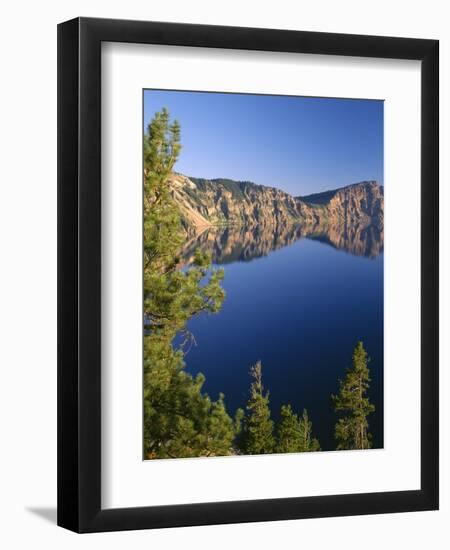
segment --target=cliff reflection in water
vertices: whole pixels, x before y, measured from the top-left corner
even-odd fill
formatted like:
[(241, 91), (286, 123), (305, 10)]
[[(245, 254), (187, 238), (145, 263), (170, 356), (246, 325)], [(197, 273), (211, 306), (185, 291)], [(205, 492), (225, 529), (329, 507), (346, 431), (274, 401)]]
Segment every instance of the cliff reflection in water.
[(279, 227), (250, 226), (211, 227), (188, 240), (182, 252), (183, 264), (192, 262), (195, 251), (199, 249), (212, 255), (212, 261), (217, 264), (223, 264), (246, 261), (265, 256), (271, 252), (289, 245), (302, 238), (307, 238), (316, 240), (353, 255), (374, 258), (383, 252), (383, 230), (375, 225), (354, 225), (328, 226), (313, 225), (309, 226), (285, 226)]

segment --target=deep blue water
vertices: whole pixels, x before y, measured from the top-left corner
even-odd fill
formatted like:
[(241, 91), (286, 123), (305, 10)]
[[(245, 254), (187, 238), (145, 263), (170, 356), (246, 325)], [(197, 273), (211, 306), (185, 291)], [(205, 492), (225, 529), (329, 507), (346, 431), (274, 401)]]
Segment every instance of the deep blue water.
[(377, 410), (368, 419), (374, 447), (383, 447), (383, 253), (374, 258), (354, 255), (317, 240), (303, 238), (285, 247), (250, 261), (236, 261), (224, 265), (226, 298), (220, 313), (212, 315), (201, 315), (190, 322), (188, 328), (194, 334), (197, 345), (192, 347), (186, 357), (187, 370), (193, 374), (202, 372), (206, 378), (204, 389), (214, 400), (223, 391), (228, 412), (233, 415), (237, 407), (245, 408), (250, 386), (249, 368), (261, 359), (264, 385), (270, 392), (270, 403), (273, 417), (277, 420), (281, 404), (290, 403), (298, 412), (306, 407), (313, 423), (313, 433), (319, 440), (323, 450), (335, 449), (334, 432), (336, 417), (330, 404), (330, 394), (338, 392), (338, 379), (344, 377), (346, 367), (350, 367), (353, 347), (361, 339), (371, 359), (370, 365), (371, 377), (370, 397)]

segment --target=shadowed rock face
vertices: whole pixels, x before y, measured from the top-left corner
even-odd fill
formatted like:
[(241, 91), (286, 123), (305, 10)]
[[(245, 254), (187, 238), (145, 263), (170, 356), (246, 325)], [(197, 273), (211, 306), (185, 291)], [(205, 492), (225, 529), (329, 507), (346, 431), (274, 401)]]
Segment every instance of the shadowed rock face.
[(173, 195), (180, 208), (187, 239), (183, 253), (184, 263), (189, 261), (196, 248), (211, 252), (214, 263), (225, 263), (233, 261), (245, 261), (266, 255), (271, 251), (288, 245), (301, 238), (312, 238), (359, 256), (375, 257), (383, 251), (384, 200), (383, 187), (372, 181), (359, 183), (335, 190), (305, 197), (294, 197), (278, 189), (256, 185), (250, 182), (237, 182), (230, 180), (202, 180), (175, 174), (170, 178)]

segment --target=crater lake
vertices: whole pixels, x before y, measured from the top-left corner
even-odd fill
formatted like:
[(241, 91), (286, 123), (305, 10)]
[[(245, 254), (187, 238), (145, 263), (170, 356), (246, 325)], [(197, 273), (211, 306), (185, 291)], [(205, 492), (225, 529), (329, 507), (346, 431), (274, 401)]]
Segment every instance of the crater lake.
[(383, 448), (383, 239), (378, 233), (332, 235), (325, 233), (304, 237), (295, 227), (283, 234), (262, 232), (243, 228), (235, 229), (207, 230), (188, 244), (184, 251), (186, 262), (196, 249), (212, 254), (213, 265), (224, 268), (223, 286), (227, 295), (219, 313), (197, 316), (188, 323), (188, 328), (195, 340), (185, 357), (188, 372), (192, 374), (203, 373), (207, 379), (203, 388), (214, 400), (223, 392), (227, 409), (232, 416), (238, 407), (244, 409), (249, 396), (250, 379), (249, 370), (257, 361), (261, 361), (264, 387), (270, 392), (270, 406), (273, 420), (278, 421), (281, 405), (290, 403), (299, 414), (306, 407), (313, 427), (313, 435), (319, 439), (322, 450), (335, 450), (334, 427), (338, 417), (332, 408), (330, 396), (338, 393), (340, 380), (351, 365), (353, 347), (362, 340), (370, 358), (369, 366), (371, 379), (369, 397), (376, 409), (368, 418), (373, 448)]

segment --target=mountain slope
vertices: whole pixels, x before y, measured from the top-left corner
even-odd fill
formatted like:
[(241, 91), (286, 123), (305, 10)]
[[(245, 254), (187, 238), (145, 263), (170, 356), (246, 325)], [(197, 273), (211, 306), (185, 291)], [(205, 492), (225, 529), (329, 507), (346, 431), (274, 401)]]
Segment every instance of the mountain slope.
[(365, 181), (354, 184), (338, 189), (301, 197), (295, 198), (313, 207), (326, 207), (329, 217), (334, 220), (351, 224), (358, 223), (372, 224), (382, 229), (384, 221), (384, 188), (374, 181)]
[(294, 197), (279, 189), (255, 184), (251, 182), (222, 179), (209, 180), (197, 178), (189, 178), (181, 174), (174, 173), (170, 180), (173, 195), (180, 209), (187, 234), (193, 236), (212, 226), (244, 226), (249, 228), (258, 226), (262, 230), (271, 229), (280, 232), (294, 225), (300, 225), (309, 233), (329, 233), (331, 229), (334, 233), (355, 232), (372, 225), (382, 234), (384, 217), (384, 200), (383, 187), (373, 181), (361, 182), (338, 189), (304, 197)]
[(298, 200), (279, 189), (257, 185), (250, 182), (241, 182), (223, 179), (209, 180), (197, 178), (188, 178), (180, 174), (173, 174), (171, 181), (174, 196), (182, 212), (186, 228), (193, 228), (202, 229), (209, 226), (222, 225), (237, 225), (271, 227), (277, 227), (299, 222), (308, 223), (315, 223), (315, 209)]

